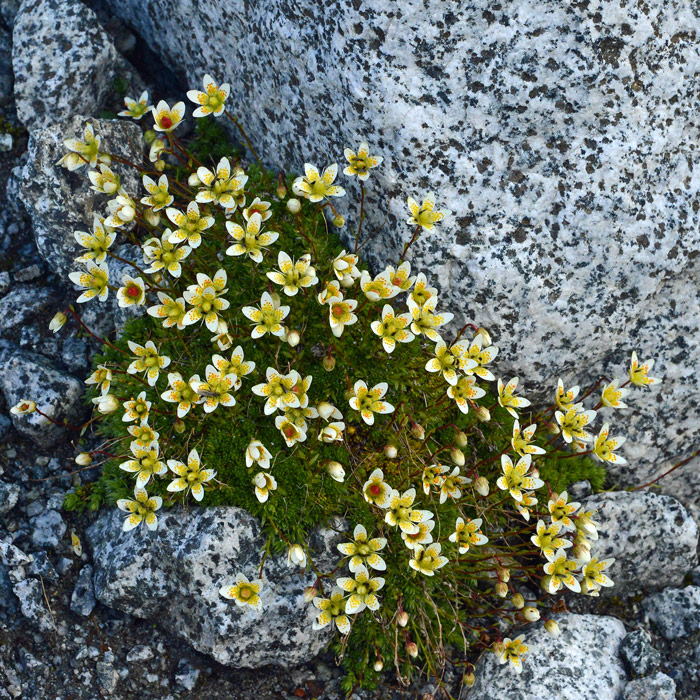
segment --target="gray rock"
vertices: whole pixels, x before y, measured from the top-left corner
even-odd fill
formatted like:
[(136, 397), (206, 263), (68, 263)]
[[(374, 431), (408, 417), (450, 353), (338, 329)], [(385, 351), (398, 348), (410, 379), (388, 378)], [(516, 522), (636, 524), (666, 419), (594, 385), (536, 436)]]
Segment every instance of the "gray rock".
[(54, 303), (51, 292), (47, 289), (39, 288), (29, 285), (22, 285), (16, 287), (0, 300), (0, 332), (10, 332), (16, 336), (18, 329), (22, 328), (28, 321), (34, 318)]
[(55, 628), (49, 612), (46, 607), (44, 599), (44, 594), (40, 582), (35, 579), (26, 579), (15, 584), (13, 588), (15, 594), (19, 600), (21, 613), (26, 618), (37, 625), (42, 631), (48, 631)]
[(573, 483), (567, 490), (571, 500), (579, 501), (591, 495), (592, 491), (591, 483), (587, 480), (584, 480)]
[(43, 551), (38, 551), (33, 554), (34, 561), (30, 565), (28, 569), (28, 574), (31, 576), (40, 577), (45, 581), (52, 583), (58, 582), (59, 578), (56, 571), (48, 557), (47, 553)]
[(9, 272), (5, 271), (0, 272), (0, 294), (5, 294), (9, 289), (11, 282)]
[(42, 275), (42, 270), (40, 266), (36, 264), (33, 264), (18, 270), (13, 274), (15, 280), (19, 282), (26, 282), (34, 280), (38, 278)]
[[(304, 162), (343, 162), (343, 148), (364, 139), (386, 160), (371, 176), (366, 232), (378, 229), (388, 211), (388, 221), (363, 249), (374, 265), (395, 264), (412, 231), (406, 221), (406, 198), (434, 190), (440, 209), (450, 212), (442, 225), (422, 235), (408, 259), (442, 289), (441, 307), (457, 313), (456, 327), (469, 320), (488, 328), (501, 348), (496, 371), (504, 377), (523, 372), (523, 391), (531, 398), (552, 397), (559, 375), (568, 384), (592, 384), (603, 374), (621, 376), (632, 350), (657, 357), (657, 370), (666, 380), (659, 393), (636, 390), (629, 400), (635, 411), (629, 416), (612, 415), (614, 426), (630, 438), (623, 451), (630, 464), (608, 466), (614, 479), (635, 486), (660, 473), (674, 455), (689, 454), (700, 418), (695, 357), (700, 343), (700, 315), (696, 301), (700, 215), (696, 205), (700, 189), (694, 145), (699, 135), (694, 106), (699, 54), (696, 7), (692, 0), (661, 0), (640, 4), (601, 0), (594, 5), (547, 0), (533, 3), (453, 2), (446, 0), (374, 0), (303, 4), (277, 0), (256, 5), (216, 0), (197, 6), (177, 0), (151, 0), (145, 13), (141, 0), (123, 0), (110, 6), (173, 66), (185, 72), (190, 88), (199, 88), (204, 72), (231, 83), (231, 105), (249, 104), (243, 124), (256, 148), (273, 165), (299, 172)], [(664, 489), (700, 510), (700, 471), (696, 463), (664, 480)], [(235, 66), (247, 76), (241, 82), (228, 67)], [(264, 96), (250, 86), (266, 85)], [(353, 187), (341, 173), (340, 185)]]
[(4, 565), (10, 568), (21, 566), (32, 563), (33, 559), (32, 555), (27, 555), (17, 547), (10, 542), (4, 540), (0, 540), (0, 562)]
[[(25, 399), (34, 400), (40, 410), (54, 421), (61, 423), (65, 421), (72, 425), (79, 425), (85, 409), (82, 403), (83, 384), (76, 378), (59, 371), (45, 358), (37, 354), (21, 351), (0, 353), (0, 389), (4, 393), (7, 403), (12, 406)], [(35, 412), (30, 414), (12, 416), (12, 420), (17, 430), (43, 447), (50, 447), (64, 437), (68, 429), (52, 422)]]
[(13, 139), (12, 134), (6, 132), (4, 133), (0, 133), (0, 151), (5, 153), (11, 151), (13, 147)]
[(29, 130), (46, 127), (79, 113), (97, 113), (114, 91), (113, 83), (116, 77), (127, 77), (138, 91), (141, 86), (128, 63), (118, 54), (106, 32), (102, 29), (93, 11), (77, 0), (24, 0), (15, 18), (12, 57), (15, 80), (14, 90), (19, 118)]
[(177, 684), (186, 690), (191, 691), (193, 690), (200, 675), (200, 670), (194, 667), (188, 660), (183, 658), (178, 663), (178, 667), (175, 676), (175, 680)]
[(0, 415), (0, 440), (4, 440), (7, 436), (12, 426), (12, 421), (8, 417), (4, 415)]
[(652, 676), (636, 679), (629, 682), (625, 688), (623, 700), (675, 700), (676, 696), (676, 686), (674, 680), (664, 673), (658, 672)]
[(635, 676), (643, 676), (651, 673), (657, 670), (661, 662), (661, 656), (659, 651), (653, 646), (651, 637), (647, 631), (643, 629), (639, 629), (630, 633), (625, 637), (620, 646), (620, 654), (627, 663), (631, 672)]
[[(12, 100), (13, 90), (13, 79), (11, 49), (11, 34), (0, 27), (0, 105), (4, 105), (8, 103)], [(12, 142), (12, 138), (10, 134), (10, 145)]]
[(85, 617), (89, 616), (92, 612), (96, 603), (94, 592), (92, 579), (93, 573), (93, 567), (90, 565), (84, 565), (79, 574), (72, 594), (70, 607), (72, 611)]
[(100, 689), (106, 694), (111, 695), (116, 688), (119, 678), (118, 673), (111, 662), (107, 661), (98, 661), (96, 665), (97, 677)]
[(59, 545), (61, 540), (65, 534), (67, 527), (60, 514), (54, 510), (47, 510), (32, 520), (31, 525), (33, 529), (32, 536), (32, 542), (37, 548), (56, 549)]
[[(73, 235), (75, 230), (91, 231), (94, 214), (105, 216), (107, 196), (92, 191), (84, 168), (71, 173), (56, 163), (66, 153), (62, 142), (67, 138), (82, 138), (86, 121), (92, 124), (96, 135), (101, 135), (101, 150), (134, 160), (140, 160), (141, 132), (137, 125), (125, 121), (89, 119), (82, 116), (72, 116), (64, 121), (54, 122), (45, 129), (35, 130), (29, 139), (26, 164), (17, 174), (20, 199), (31, 219), (38, 250), (50, 268), (65, 280), (69, 272), (80, 268), (73, 260), (84, 251), (76, 243)], [(122, 183), (127, 192), (133, 195), (140, 193), (140, 185), (135, 170), (115, 163), (113, 170), (120, 174)], [(104, 306), (99, 302), (92, 302), (104, 312)]]
[(619, 646), (625, 635), (624, 626), (619, 620), (606, 616), (563, 614), (556, 616), (561, 632), (555, 643), (541, 622), (523, 629), (529, 652), (523, 661), (522, 673), (518, 675), (505, 665), (500, 665), (494, 654), (485, 654), (477, 664), (475, 685), (465, 697), (469, 700), (492, 700), (497, 697), (512, 700), (541, 700), (546, 697), (561, 700), (617, 700), (626, 682), (626, 674), (618, 654)]
[(609, 573), (616, 585), (610, 589), (616, 595), (628, 594), (641, 589), (657, 589), (681, 584), (686, 573), (697, 563), (698, 530), (696, 523), (685, 508), (673, 497), (648, 491), (616, 492), (599, 494), (585, 500), (585, 508), (598, 510), (596, 519), (600, 524), (599, 539), (594, 545), (594, 554), (600, 559), (613, 557), (617, 560)]
[[(114, 512), (102, 515), (88, 531), (88, 538), (93, 550), (95, 596), (100, 602), (137, 617), (151, 619), (183, 638), (196, 649), (227, 665), (256, 668), (266, 664), (293, 665), (309, 660), (325, 646), (330, 635), (312, 630), (313, 610), (303, 602), (303, 591), (316, 577), (287, 568), (285, 556), (269, 557), (265, 563), (261, 595), (264, 612), (241, 608), (220, 596), (219, 588), (232, 582), (239, 571), (255, 579), (265, 541), (257, 520), (240, 508), (216, 507), (186, 513), (176, 508), (159, 515), (159, 528), (154, 534), (141, 530), (121, 532), (122, 513)], [(317, 552), (318, 565), (321, 569), (335, 560), (330, 533), (318, 533), (311, 538), (310, 546)]]
[(22, 0), (3, 0), (0, 3), (0, 14), (8, 27), (12, 28), (16, 14), (18, 11)]
[(40, 500), (35, 500), (27, 505), (26, 512), (28, 517), (34, 517), (42, 513), (45, 509), (44, 503)]
[(69, 337), (64, 340), (62, 348), (62, 360), (69, 370), (83, 374), (88, 372), (90, 365), (88, 359), (88, 345), (83, 338)]
[(664, 639), (671, 640), (688, 635), (700, 630), (700, 586), (688, 586), (681, 589), (668, 588), (658, 593), (645, 598), (642, 605), (649, 618), (656, 624)]
[(127, 655), (126, 658), (127, 663), (140, 663), (154, 659), (154, 653), (150, 646), (144, 645), (137, 645), (130, 650)]
[(0, 481), (0, 515), (8, 512), (16, 505), (19, 498), (20, 488), (17, 484)]

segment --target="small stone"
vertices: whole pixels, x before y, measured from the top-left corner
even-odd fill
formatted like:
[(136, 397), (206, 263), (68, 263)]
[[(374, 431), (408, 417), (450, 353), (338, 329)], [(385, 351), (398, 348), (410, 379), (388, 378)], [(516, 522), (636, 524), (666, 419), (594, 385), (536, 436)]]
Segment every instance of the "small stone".
[(57, 561), (56, 569), (60, 576), (64, 575), (72, 568), (73, 564), (73, 560), (66, 557), (62, 557)]
[(620, 654), (627, 663), (631, 672), (635, 676), (643, 676), (657, 670), (661, 662), (661, 656), (659, 651), (653, 646), (651, 637), (647, 631), (643, 629), (639, 629), (628, 634), (622, 642), (620, 646)]
[(200, 674), (200, 670), (192, 666), (188, 659), (180, 659), (175, 676), (175, 680), (178, 685), (189, 691), (193, 690)]
[(9, 272), (3, 270), (0, 274), (0, 295), (4, 295), (9, 289), (11, 283), (10, 276)]
[[(15, 337), (18, 329), (26, 327), (26, 324), (54, 303), (53, 296), (49, 290), (35, 287), (30, 285), (19, 285), (13, 289), (0, 300), (0, 331), (10, 331)], [(35, 336), (37, 331), (29, 328)]]
[(85, 565), (80, 572), (72, 594), (70, 607), (72, 611), (87, 618), (92, 612), (96, 603), (92, 581), (93, 569), (92, 565)]
[(0, 540), (0, 562), (6, 566), (11, 568), (32, 563), (33, 559), (33, 555), (27, 555), (10, 542)]
[(53, 549), (57, 548), (66, 531), (67, 527), (59, 513), (54, 510), (47, 510), (32, 521), (33, 532), (32, 533), (32, 542), (36, 547), (41, 548)]
[(116, 688), (119, 677), (117, 672), (111, 662), (105, 661), (99, 661), (96, 665), (97, 676), (100, 689), (105, 693), (111, 695)]
[(623, 696), (624, 700), (675, 700), (676, 696), (676, 688), (674, 680), (664, 673), (658, 672), (652, 676), (648, 676), (630, 681), (625, 688)]
[[(12, 426), (12, 421), (8, 417), (4, 415), (0, 415), (0, 440), (4, 440), (7, 436)], [(0, 474), (3, 473), (1, 470)]]
[(29, 565), (28, 572), (30, 576), (41, 577), (44, 581), (48, 581), (50, 583), (58, 583), (59, 577), (56, 571), (48, 557), (47, 553), (43, 551), (33, 553), (34, 561)]
[(0, 134), (0, 152), (7, 152), (12, 150), (13, 146), (13, 136), (9, 133), (5, 132)]
[(693, 585), (700, 586), (700, 567), (696, 567), (690, 574), (691, 582)]
[(0, 515), (9, 512), (18, 502), (20, 491), (20, 487), (16, 484), (11, 484), (0, 480)]
[(13, 586), (13, 590), (19, 601), (22, 615), (29, 620), (36, 623), (41, 630), (46, 631), (53, 629), (54, 625), (45, 604), (43, 590), (39, 581), (35, 579), (27, 579), (17, 583)]
[(45, 509), (43, 502), (39, 500), (35, 500), (27, 505), (26, 512), (28, 517), (33, 517), (37, 516), (42, 513)]
[(647, 597), (642, 604), (650, 619), (654, 622), (665, 639), (671, 640), (686, 636), (700, 630), (700, 587), (691, 585), (681, 589), (668, 588), (656, 594)]
[(23, 268), (14, 272), (14, 279), (19, 282), (27, 282), (39, 278), (42, 274), (42, 270), (40, 266), (36, 264), (34, 264), (24, 268)]
[(148, 661), (154, 658), (154, 653), (150, 646), (144, 645), (137, 645), (130, 650), (127, 655), (126, 658), (127, 663), (136, 663)]
[(574, 483), (567, 489), (569, 496), (572, 501), (579, 501), (591, 495), (592, 489), (590, 481), (586, 480), (582, 480)]

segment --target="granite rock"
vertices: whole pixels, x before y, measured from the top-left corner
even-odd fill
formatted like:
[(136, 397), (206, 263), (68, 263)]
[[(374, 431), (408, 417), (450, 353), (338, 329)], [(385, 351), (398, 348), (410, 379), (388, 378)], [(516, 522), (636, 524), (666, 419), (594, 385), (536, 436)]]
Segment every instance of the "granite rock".
[(11, 34), (0, 26), (0, 105), (4, 105), (10, 102), (13, 94), (13, 78), (11, 52)]
[(673, 497), (649, 491), (621, 492), (596, 494), (584, 501), (585, 510), (598, 510), (595, 519), (600, 523), (599, 538), (594, 544), (593, 554), (602, 560), (613, 556), (616, 560), (609, 573), (616, 585), (609, 590), (616, 595), (630, 594), (641, 589), (655, 589), (680, 585), (685, 575), (697, 564), (698, 530), (696, 523), (682, 504)]
[(93, 587), (93, 567), (90, 565), (84, 565), (79, 574), (72, 594), (70, 607), (72, 611), (85, 617), (89, 616), (92, 612), (96, 603)]
[(0, 300), (0, 333), (8, 337), (16, 337), (18, 329), (24, 326), (28, 322), (55, 303), (51, 290), (23, 284), (17, 286)]
[(644, 599), (642, 605), (649, 618), (656, 624), (663, 637), (668, 640), (673, 640), (700, 631), (700, 586), (688, 586), (684, 588), (668, 588)]
[(20, 489), (19, 485), (12, 483), (8, 483), (4, 481), (0, 481), (0, 515), (9, 512), (16, 505), (19, 498)]
[(33, 556), (25, 553), (9, 541), (0, 540), (0, 562), (7, 567), (13, 568), (22, 566), (33, 563)]
[[(108, 196), (92, 191), (85, 169), (69, 172), (56, 162), (66, 153), (62, 142), (67, 138), (81, 138), (88, 120), (102, 139), (101, 146), (103, 150), (126, 158), (139, 160), (142, 138), (139, 126), (123, 121), (89, 119), (82, 116), (74, 116), (43, 129), (34, 130), (29, 139), (26, 164), (16, 172), (15, 177), (19, 184), (19, 197), (31, 219), (38, 251), (50, 268), (66, 281), (68, 273), (81, 267), (73, 260), (85, 251), (77, 245), (73, 235), (76, 230), (91, 231), (94, 215), (105, 216)], [(119, 174), (125, 190), (133, 195), (140, 193), (140, 182), (135, 171), (115, 163), (112, 169)]]
[(516, 674), (506, 665), (500, 665), (494, 654), (485, 654), (478, 663), (475, 671), (476, 683), (469, 693), (464, 696), (465, 700), (492, 700), (497, 697), (512, 700), (541, 700), (546, 697), (561, 700), (618, 700), (626, 680), (626, 674), (618, 654), (620, 644), (625, 635), (624, 625), (617, 619), (605, 616), (568, 614), (556, 616), (562, 634), (554, 643), (541, 622), (524, 629), (525, 641), (530, 651), (524, 660), (521, 675)]
[(48, 127), (77, 113), (93, 114), (99, 111), (114, 92), (114, 79), (120, 76), (130, 80), (136, 91), (142, 87), (128, 63), (116, 50), (109, 36), (101, 27), (94, 12), (78, 0), (24, 0), (14, 19), (12, 57), (15, 80), (15, 95), (18, 117), (29, 130)]
[[(234, 581), (237, 572), (256, 578), (265, 541), (258, 521), (241, 509), (230, 507), (214, 507), (186, 513), (176, 508), (159, 516), (159, 529), (152, 533), (142, 530), (123, 533), (120, 528), (124, 515), (116, 511), (102, 515), (88, 531), (88, 539), (93, 549), (94, 591), (98, 601), (132, 615), (156, 621), (220, 663), (227, 665), (256, 668), (266, 664), (293, 665), (308, 660), (322, 650), (329, 638), (329, 634), (312, 630), (313, 608), (303, 603), (303, 590), (314, 582), (316, 577), (287, 568), (285, 557), (269, 556), (265, 563), (262, 593), (263, 613), (239, 607), (219, 595), (219, 588)], [(310, 545), (322, 569), (335, 560), (330, 532), (320, 532), (311, 537)]]
[(49, 509), (32, 519), (31, 524), (33, 529), (32, 536), (32, 542), (37, 548), (44, 549), (56, 549), (59, 545), (66, 532), (67, 527), (59, 512)]
[(664, 673), (658, 672), (652, 676), (636, 679), (629, 682), (624, 691), (623, 700), (676, 700), (676, 686), (674, 680)]
[(47, 631), (54, 628), (53, 622), (44, 602), (44, 594), (40, 582), (35, 579), (25, 579), (15, 584), (13, 588), (15, 594), (19, 600), (20, 608), (22, 614), (26, 619), (35, 624), (41, 631)]
[[(697, 292), (700, 213), (695, 205), (700, 191), (695, 145), (698, 141), (696, 83), (700, 62), (696, 4), (691, 0), (653, 0), (644, 4), (602, 0), (590, 3), (524, 2), (495, 5), (491, 0), (456, 3), (450, 0), (375, 0), (306, 4), (285, 0), (256, 3), (226, 0), (152, 0), (146, 13), (138, 0), (110, 0), (110, 7), (198, 88), (205, 72), (231, 83), (233, 110), (245, 107), (244, 124), (256, 148), (272, 165), (299, 172), (306, 160), (320, 165), (343, 160), (343, 149), (365, 139), (386, 159), (371, 178), (365, 232), (382, 227), (363, 249), (375, 267), (395, 262), (411, 232), (406, 223), (406, 198), (435, 190), (439, 207), (450, 213), (442, 225), (421, 236), (408, 259), (442, 289), (442, 307), (457, 312), (456, 323), (471, 321), (489, 328), (501, 349), (497, 372), (502, 376), (521, 375), (524, 393), (535, 399), (549, 398), (560, 375), (566, 383), (593, 383), (603, 374), (620, 376), (634, 348), (645, 358), (653, 354), (665, 382), (659, 393), (634, 392), (632, 415), (614, 423), (631, 439), (624, 449), (629, 466), (611, 465), (612, 476), (624, 484), (641, 484), (662, 471), (675, 456), (686, 456), (700, 420), (697, 373), (693, 360), (700, 342), (700, 296)], [(700, 469), (689, 468), (665, 481), (665, 488), (700, 512)], [(341, 174), (341, 185), (353, 187)]]
[(661, 656), (659, 651), (653, 646), (651, 637), (647, 631), (643, 629), (639, 629), (629, 633), (624, 639), (620, 646), (620, 654), (627, 664), (630, 670), (634, 676), (644, 676), (657, 670), (661, 662)]

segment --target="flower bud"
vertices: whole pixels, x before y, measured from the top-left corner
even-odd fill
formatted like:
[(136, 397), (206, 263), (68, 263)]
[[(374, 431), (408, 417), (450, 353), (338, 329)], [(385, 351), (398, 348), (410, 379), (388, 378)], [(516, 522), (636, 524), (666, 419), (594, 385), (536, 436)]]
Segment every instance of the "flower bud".
[(491, 416), (490, 412), (487, 408), (482, 406), (478, 406), (475, 410), (475, 415), (479, 421), (483, 422), (487, 422), (490, 420)]
[(201, 181), (196, 172), (193, 173), (188, 176), (188, 185), (191, 187), (196, 187), (202, 184)]
[(297, 346), (300, 341), (300, 335), (297, 330), (293, 330), (288, 332), (287, 336), (286, 341), (292, 348)]
[(294, 214), (298, 214), (301, 209), (301, 203), (297, 198), (292, 198), (287, 201), (287, 208), (290, 213)]
[(305, 568), (307, 559), (306, 554), (302, 546), (298, 544), (294, 544), (288, 549), (287, 562), (288, 566), (298, 566), (301, 568)]
[(398, 453), (397, 448), (391, 444), (386, 444), (383, 450), (385, 456), (389, 459), (395, 459)]
[(551, 421), (546, 424), (546, 430), (549, 434), (554, 435), (555, 435), (559, 434), (560, 430), (559, 426), (555, 422)]
[(474, 481), (474, 488), (481, 496), (486, 497), (489, 493), (489, 485), (488, 481), (485, 477), (481, 476)]
[(455, 435), (454, 442), (460, 447), (464, 447), (468, 444), (468, 440), (467, 436), (464, 432), (460, 430)]
[(305, 603), (309, 603), (313, 601), (313, 600), (318, 594), (318, 589), (313, 586), (309, 586), (305, 588), (303, 595), (303, 599)]
[(350, 275), (345, 275), (340, 281), (340, 286), (344, 288), (348, 288), (352, 287), (355, 281), (355, 279)]
[(160, 214), (149, 208), (144, 211), (144, 218), (151, 226), (156, 227), (160, 224), (161, 218)]
[(54, 315), (49, 325), (49, 329), (54, 333), (58, 332), (65, 324), (67, 320), (67, 316), (63, 312), (59, 312)]
[(500, 580), (507, 583), (510, 579), (510, 573), (509, 569), (505, 568), (498, 568), (497, 575), (498, 573), (499, 580)]
[(22, 415), (32, 413), (36, 411), (37, 407), (35, 402), (31, 400), (24, 399), (11, 408), (10, 411), (13, 415)]
[(551, 583), (552, 578), (551, 575), (545, 575), (540, 581), (540, 585), (542, 589), (548, 592), (549, 592), (549, 587)]
[(379, 672), (383, 671), (384, 665), (381, 659), (377, 659), (374, 663), (373, 666), (374, 671)]
[(527, 606), (522, 609), (522, 615), (525, 620), (529, 622), (534, 622), (540, 619), (540, 614), (537, 608), (532, 606)]
[(400, 627), (405, 627), (408, 623), (409, 619), (409, 615), (404, 609), (397, 614), (397, 622)]
[(545, 629), (551, 636), (555, 638), (560, 636), (561, 631), (559, 626), (557, 622), (553, 619), (548, 619), (544, 624)]
[(144, 138), (146, 142), (150, 144), (154, 141), (157, 136), (156, 130), (150, 129), (144, 133)]
[(92, 399), (92, 402), (96, 405), (99, 412), (103, 414), (108, 414), (116, 411), (119, 407), (119, 402), (115, 396), (111, 394), (108, 394)]
[(500, 580), (494, 587), (496, 594), (500, 597), (505, 598), (508, 593), (508, 584)]
[(345, 220), (343, 216), (341, 215), (336, 215), (333, 220), (333, 225), (338, 228), (342, 228), (345, 224)]
[(513, 605), (516, 609), (522, 609), (524, 606), (524, 598), (521, 593), (517, 593), (512, 597), (511, 601)]
[(416, 439), (420, 440), (424, 439), (425, 435), (425, 431), (423, 427), (419, 424), (415, 422), (411, 421), (410, 430), (412, 434)]
[(185, 432), (186, 428), (185, 422), (179, 419), (174, 422), (173, 426), (175, 430), (178, 434), (181, 434)]
[(452, 460), (456, 465), (460, 466), (464, 466), (465, 462), (465, 458), (464, 454), (461, 450), (457, 448), (453, 448), (451, 451), (451, 456)]
[(327, 372), (331, 372), (335, 368), (336, 362), (335, 358), (331, 356), (325, 356), (322, 361), (322, 366)]
[(492, 344), (492, 341), (490, 335), (486, 329), (481, 327), (476, 331), (476, 335), (482, 336), (482, 347), (486, 348)]
[(166, 164), (165, 161), (159, 158), (154, 163), (154, 168), (159, 172), (163, 172), (165, 168)]
[(411, 658), (416, 658), (418, 655), (418, 647), (416, 643), (412, 641), (408, 641), (406, 645), (406, 650)]
[(155, 284), (159, 284), (163, 281), (163, 277), (162, 273), (158, 272), (152, 273), (151, 278), (151, 279)]
[(343, 467), (339, 462), (335, 461), (330, 461), (326, 463), (326, 469), (328, 473), (335, 481), (343, 483), (345, 476), (345, 471)]
[(540, 471), (538, 467), (533, 467), (530, 472), (531, 476), (535, 477), (535, 478), (539, 477), (540, 473)]
[(330, 419), (336, 409), (331, 403), (326, 401), (322, 401), (317, 405), (317, 410), (320, 416), (326, 421)]
[(574, 558), (582, 562), (587, 563), (591, 560), (591, 549), (588, 543), (585, 544), (581, 543), (574, 546), (572, 552)]
[(499, 656), (502, 655), (505, 648), (503, 643), (500, 641), (496, 642), (495, 642), (492, 648), (493, 653)]
[(78, 465), (83, 466), (87, 466), (91, 464), (93, 460), (91, 454), (88, 452), (81, 452), (76, 456), (75, 461)]

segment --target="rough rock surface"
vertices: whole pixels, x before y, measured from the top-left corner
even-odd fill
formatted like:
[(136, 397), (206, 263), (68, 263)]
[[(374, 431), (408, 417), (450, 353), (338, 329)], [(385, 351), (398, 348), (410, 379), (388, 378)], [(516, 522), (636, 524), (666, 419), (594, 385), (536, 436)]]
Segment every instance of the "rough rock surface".
[(643, 600), (643, 606), (649, 617), (657, 626), (665, 639), (672, 640), (700, 631), (700, 586), (688, 586), (681, 589), (668, 588)]
[(13, 36), (13, 66), (15, 77), (15, 95), (18, 117), (29, 130), (46, 127), (79, 113), (96, 114), (114, 89), (113, 82), (118, 76), (134, 79), (133, 72), (125, 59), (118, 54), (108, 34), (101, 28), (93, 11), (77, 0), (24, 0), (14, 19)]
[(620, 646), (620, 654), (627, 663), (631, 672), (635, 676), (643, 676), (648, 674), (657, 670), (661, 662), (661, 656), (659, 651), (653, 646), (651, 637), (647, 631), (643, 629), (639, 629), (629, 633), (624, 639)]
[[(220, 507), (186, 513), (176, 510), (161, 515), (157, 532), (121, 532), (122, 513), (116, 512), (105, 513), (90, 529), (88, 535), (94, 551), (94, 592), (99, 601), (135, 616), (155, 620), (222, 664), (254, 668), (267, 664), (292, 665), (309, 659), (320, 651), (328, 640), (328, 633), (312, 631), (313, 609), (302, 601), (303, 589), (313, 583), (315, 576), (296, 574), (288, 568), (284, 557), (268, 557), (263, 575), (262, 612), (239, 607), (218, 595), (222, 586), (233, 582), (238, 572), (255, 579), (265, 539), (261, 534), (258, 521), (241, 509)], [(333, 556), (330, 545), (330, 532), (314, 536), (320, 562)]]
[(599, 540), (594, 543), (594, 554), (600, 559), (615, 557), (616, 561), (610, 573), (616, 585), (610, 591), (617, 595), (629, 594), (640, 589), (655, 589), (680, 585), (684, 577), (697, 563), (698, 527), (683, 505), (673, 497), (648, 491), (603, 493), (586, 499), (584, 503), (587, 510), (597, 510), (596, 520), (600, 523)]
[[(49, 266), (65, 280), (69, 272), (79, 268), (73, 259), (85, 251), (76, 244), (73, 233), (77, 230), (92, 231), (93, 214), (105, 215), (108, 196), (90, 190), (90, 182), (84, 168), (71, 173), (55, 163), (65, 154), (64, 139), (73, 137), (82, 139), (85, 124), (89, 121), (98, 135), (102, 136), (101, 149), (132, 160), (140, 160), (141, 132), (138, 126), (124, 121), (90, 119), (82, 116), (74, 116), (66, 120), (33, 132), (29, 141), (26, 165), (15, 175), (19, 181), (19, 196), (31, 219), (38, 250)], [(140, 184), (133, 169), (114, 164), (113, 170), (121, 175), (123, 187), (134, 196), (140, 192)]]
[(475, 685), (465, 698), (469, 700), (492, 700), (497, 697), (512, 700), (541, 700), (546, 697), (561, 700), (617, 700), (625, 684), (626, 674), (618, 654), (619, 644), (625, 636), (624, 625), (617, 619), (604, 616), (563, 614), (556, 617), (562, 635), (555, 642), (540, 623), (527, 628), (524, 633), (529, 652), (524, 660), (521, 675), (515, 674), (512, 669), (500, 664), (493, 654), (486, 654), (477, 665)]
[(675, 700), (676, 696), (676, 688), (674, 680), (665, 674), (660, 672), (650, 676), (634, 680), (628, 683), (624, 692), (623, 700)]
[[(696, 77), (700, 67), (696, 4), (691, 0), (624, 4), (615, 0), (575, 3), (548, 0), (494, 5), (491, 0), (457, 3), (446, 0), (421, 0), (318, 3), (308, 6), (286, 0), (258, 4), (217, 0), (202, 5), (192, 0), (152, 0), (146, 13), (138, 0), (111, 0), (110, 5), (197, 88), (205, 71), (232, 84), (231, 105), (242, 114), (252, 140), (271, 164), (299, 171), (304, 162), (342, 161), (343, 148), (365, 138), (386, 160), (370, 182), (369, 217), (363, 230), (372, 232), (389, 212), (388, 222), (363, 250), (378, 264), (394, 263), (411, 232), (406, 223), (405, 197), (435, 190), (440, 207), (451, 212), (442, 226), (423, 236), (408, 258), (444, 290), (444, 305), (457, 312), (457, 321), (473, 320), (491, 330), (501, 348), (497, 371), (522, 375), (524, 392), (553, 391), (558, 375), (568, 384), (593, 382), (603, 373), (620, 375), (632, 349), (657, 357), (657, 368), (666, 378), (659, 400), (636, 393), (633, 418), (615, 421), (631, 439), (624, 449), (631, 466), (612, 470), (625, 483), (642, 484), (675, 456), (690, 452), (689, 440), (700, 420), (697, 374), (692, 359), (700, 341), (700, 297), (697, 293), (699, 214), (695, 206), (700, 186), (694, 145), (698, 140)], [(700, 470), (689, 468), (664, 482), (668, 491), (700, 506)]]
[[(55, 369), (51, 363), (41, 355), (20, 351), (0, 352), (0, 388), (10, 406), (29, 398), (36, 402), (38, 409), (55, 421), (66, 421), (74, 425), (79, 423), (85, 409), (82, 404), (83, 384), (78, 379)], [(55, 424), (37, 413), (11, 416), (14, 424), (20, 432), (36, 441), (40, 445), (46, 447), (54, 444), (66, 435), (68, 429)]]

